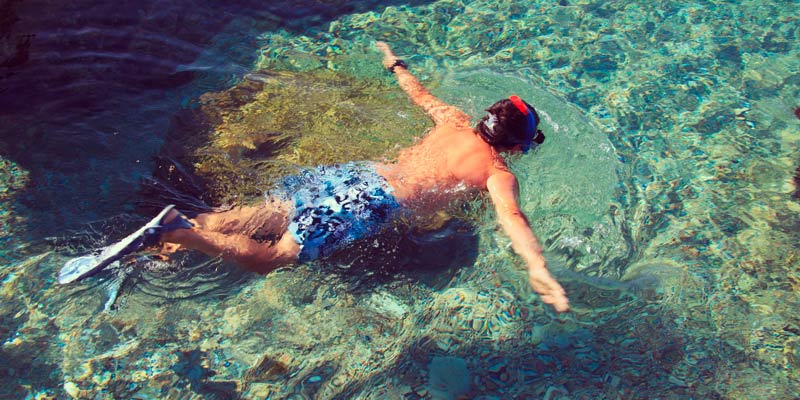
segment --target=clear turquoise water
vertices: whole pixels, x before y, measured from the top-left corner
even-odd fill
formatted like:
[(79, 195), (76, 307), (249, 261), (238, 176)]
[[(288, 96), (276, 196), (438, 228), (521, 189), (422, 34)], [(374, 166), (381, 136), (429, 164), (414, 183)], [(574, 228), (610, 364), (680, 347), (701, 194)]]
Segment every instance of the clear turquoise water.
[[(200, 48), (178, 64), (209, 70), (176, 88), (135, 89), (125, 95), (148, 107), (99, 102), (95, 114), (73, 116), (67, 128), (98, 127), (98, 113), (110, 133), (79, 157), (89, 162), (64, 165), (63, 145), (37, 149), (35, 140), (12, 141), (10, 132), (58, 127), (65, 115), (19, 109), (3, 113), (3, 179), (0, 187), (2, 279), (0, 370), (3, 397), (281, 398), (794, 398), (800, 391), (800, 322), (798, 318), (800, 207), (792, 178), (800, 161), (798, 121), (794, 114), (800, 89), (799, 8), (797, 2), (543, 2), (436, 1), (383, 7), (368, 4), (350, 11), (329, 13), (300, 28), (239, 13), (197, 43)], [(193, 255), (181, 260), (184, 266), (152, 265), (129, 277), (112, 312), (104, 312), (104, 278), (68, 287), (54, 286), (54, 277), (73, 247), (119, 237), (142, 218), (130, 216), (132, 177), (147, 174), (170, 114), (191, 105), (206, 91), (223, 90), (250, 71), (262, 68), (300, 71), (327, 68), (365, 79), (385, 78), (373, 40), (389, 41), (437, 95), (479, 117), (482, 107), (513, 92), (531, 100), (543, 114), (548, 141), (532, 156), (514, 160), (512, 167), (521, 178), (523, 207), (546, 246), (548, 262), (571, 296), (574, 312), (558, 317), (542, 306), (527, 287), (517, 261), (487, 212), (463, 240), (477, 247), (477, 252), (439, 273), (414, 272), (390, 280), (339, 272), (336, 266), (307, 265), (259, 278)], [(148, 121), (147, 134), (136, 135), (135, 125)], [(436, 259), (420, 257), (418, 265), (436, 264)]]

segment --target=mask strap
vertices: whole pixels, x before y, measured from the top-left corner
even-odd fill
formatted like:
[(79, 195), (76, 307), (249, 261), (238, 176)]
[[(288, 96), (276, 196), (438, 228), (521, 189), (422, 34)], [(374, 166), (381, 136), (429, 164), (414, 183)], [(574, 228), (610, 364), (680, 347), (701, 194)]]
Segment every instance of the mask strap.
[(483, 121), (483, 125), (491, 132), (494, 133), (494, 126), (497, 122), (497, 117), (493, 114), (489, 113), (487, 118)]
[(508, 98), (522, 114), (527, 117), (526, 143), (531, 143), (536, 135), (536, 128), (538, 125), (537, 119), (534, 114), (524, 102), (517, 95), (513, 95)]
[(521, 98), (516, 95), (511, 95), (509, 99), (523, 115), (527, 116), (531, 112), (530, 111), (527, 106), (521, 99)]

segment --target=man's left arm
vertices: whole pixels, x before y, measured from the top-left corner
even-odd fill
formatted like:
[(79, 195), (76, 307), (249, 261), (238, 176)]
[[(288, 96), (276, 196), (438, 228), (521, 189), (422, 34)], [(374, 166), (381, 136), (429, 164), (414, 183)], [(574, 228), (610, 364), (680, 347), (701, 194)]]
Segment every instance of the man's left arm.
[(569, 303), (564, 290), (548, 271), (540, 243), (533, 232), (526, 217), (520, 208), (517, 200), (519, 191), (516, 177), (510, 172), (501, 170), (496, 172), (489, 177), (486, 184), (497, 213), (500, 225), (512, 241), (512, 248), (525, 262), (528, 269), (529, 281), (532, 287), (541, 297), (542, 301), (553, 306), (557, 312), (565, 312), (569, 310)]

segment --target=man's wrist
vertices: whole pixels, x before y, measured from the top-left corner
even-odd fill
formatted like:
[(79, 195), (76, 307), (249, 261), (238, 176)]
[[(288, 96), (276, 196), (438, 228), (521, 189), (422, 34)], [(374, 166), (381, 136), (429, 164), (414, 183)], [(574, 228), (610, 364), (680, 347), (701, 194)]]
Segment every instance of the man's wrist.
[(546, 265), (546, 261), (541, 252), (537, 252), (532, 254), (527, 257), (525, 257), (527, 266), (529, 270), (540, 269), (547, 269)]
[(409, 68), (408, 67), (406, 63), (401, 59), (396, 59), (394, 63), (386, 69), (391, 73), (395, 73), (395, 68), (397, 67), (401, 67), (405, 69)]

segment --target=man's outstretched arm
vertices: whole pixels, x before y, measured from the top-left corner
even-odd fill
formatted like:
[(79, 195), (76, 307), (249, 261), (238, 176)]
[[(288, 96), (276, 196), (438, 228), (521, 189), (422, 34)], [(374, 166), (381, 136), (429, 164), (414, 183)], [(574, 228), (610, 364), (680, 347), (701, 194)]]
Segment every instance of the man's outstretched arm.
[(469, 116), (456, 107), (449, 105), (432, 95), (404, 66), (395, 64), (399, 59), (393, 52), (387, 43), (377, 41), (376, 45), (384, 55), (383, 64), (386, 69), (392, 68), (400, 86), (414, 103), (422, 108), (425, 112), (429, 114), (436, 124), (439, 125), (444, 123), (452, 125), (460, 125), (470, 126), (470, 120)]
[(515, 251), (526, 263), (528, 270), (529, 281), (533, 289), (540, 295), (543, 302), (552, 305), (557, 312), (565, 312), (569, 310), (569, 303), (564, 290), (548, 271), (545, 260), (542, 254), (542, 247), (530, 227), (528, 220), (519, 207), (518, 200), (518, 183), (516, 177), (508, 171), (498, 171), (487, 179), (487, 187), (495, 207), (500, 225), (512, 241), (512, 246)]

